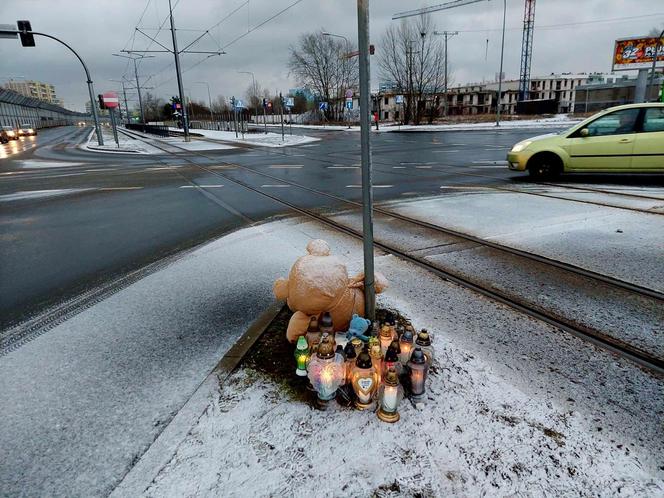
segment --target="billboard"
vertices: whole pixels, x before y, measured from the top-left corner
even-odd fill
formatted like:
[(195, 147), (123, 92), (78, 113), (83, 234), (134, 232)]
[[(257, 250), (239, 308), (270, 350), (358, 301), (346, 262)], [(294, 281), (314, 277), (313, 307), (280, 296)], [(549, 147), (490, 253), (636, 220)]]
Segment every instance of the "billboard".
[[(654, 53), (657, 42), (657, 37), (642, 37), (638, 38), (633, 38), (616, 40), (613, 54), (612, 71), (625, 70), (629, 70), (648, 69), (652, 67)], [(657, 67), (664, 67), (664, 39), (660, 43), (657, 56)]]

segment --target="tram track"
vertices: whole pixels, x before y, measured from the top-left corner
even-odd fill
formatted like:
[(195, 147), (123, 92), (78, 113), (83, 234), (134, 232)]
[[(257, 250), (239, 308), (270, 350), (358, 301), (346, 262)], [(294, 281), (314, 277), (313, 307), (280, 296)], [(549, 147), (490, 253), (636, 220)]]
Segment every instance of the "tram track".
[[(415, 255), (391, 242), (377, 239), (375, 246), (382, 251), (423, 268), (442, 278), (474, 291), (484, 296), (513, 308), (531, 317), (544, 322), (623, 357), (661, 375), (664, 375), (664, 360), (662, 356), (625, 341), (594, 327), (589, 327), (561, 314), (536, 306), (529, 302), (486, 283), (478, 282), (450, 268), (442, 267)], [(319, 222), (328, 227), (357, 239), (363, 238), (361, 231), (334, 220), (329, 216), (303, 207), (232, 176), (229, 170), (223, 172), (213, 168), (211, 164), (202, 164), (193, 160), (189, 156), (193, 155), (211, 162), (239, 169), (251, 174), (256, 174), (282, 182), (306, 191), (358, 207), (359, 203), (330, 194), (243, 166), (214, 158), (196, 151), (189, 151), (171, 144), (159, 144), (159, 148), (169, 154), (178, 154), (178, 158), (204, 171), (264, 197), (268, 198), (294, 212)], [(468, 242), (504, 252), (561, 270), (572, 273), (576, 276), (594, 280), (639, 297), (655, 301), (659, 307), (664, 297), (660, 292), (544, 257), (491, 242), (397, 214), (379, 207), (375, 212), (440, 233), (463, 239)], [(186, 179), (190, 182), (197, 183), (192, 179)], [(180, 155), (187, 151), (187, 156)]]

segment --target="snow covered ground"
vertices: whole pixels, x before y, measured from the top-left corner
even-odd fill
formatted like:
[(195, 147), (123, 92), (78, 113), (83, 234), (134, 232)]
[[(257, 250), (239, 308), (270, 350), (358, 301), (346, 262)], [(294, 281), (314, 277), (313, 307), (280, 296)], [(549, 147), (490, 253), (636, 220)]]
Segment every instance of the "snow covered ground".
[[(280, 133), (254, 133), (240, 134), (239, 133), (237, 138), (235, 132), (231, 131), (223, 131), (196, 129), (190, 131), (200, 134), (209, 139), (230, 142), (268, 147), (284, 147), (305, 144), (318, 141), (321, 139), (300, 135), (293, 135), (285, 134), (283, 141)], [(170, 128), (175, 131), (182, 131), (177, 128)]]
[(102, 127), (102, 134), (104, 142), (104, 146), (98, 146), (96, 136), (94, 131), (90, 132), (85, 148), (97, 152), (143, 154), (155, 154), (162, 153), (163, 151), (131, 136), (125, 133), (118, 127), (118, 140), (119, 144), (116, 144), (114, 136), (111, 129), (107, 127)]
[[(257, 496), (313, 495), (317, 496), (588, 495), (661, 496), (664, 491), (664, 473), (660, 456), (664, 448), (664, 428), (657, 422), (664, 399), (662, 381), (575, 338), (451, 284), (391, 256), (378, 255), (375, 266), (390, 279), (392, 286), (379, 299), (380, 306), (395, 308), (413, 320), (415, 327), (433, 330), (437, 364), (428, 382), (428, 399), (421, 410), (404, 401), (401, 421), (393, 425), (380, 422), (374, 414), (343, 409), (321, 412), (289, 398), (278, 383), (248, 368), (234, 372), (218, 393), (214, 388), (208, 407), (157, 473), (137, 478), (146, 488), (118, 488), (117, 496)], [(264, 225), (261, 244), (281, 248), (273, 257), (284, 260), (303, 253), (306, 242), (312, 238), (325, 238), (354, 273), (362, 264), (361, 244), (310, 221), (290, 219)], [(237, 241), (251, 235), (242, 230), (233, 236)]]

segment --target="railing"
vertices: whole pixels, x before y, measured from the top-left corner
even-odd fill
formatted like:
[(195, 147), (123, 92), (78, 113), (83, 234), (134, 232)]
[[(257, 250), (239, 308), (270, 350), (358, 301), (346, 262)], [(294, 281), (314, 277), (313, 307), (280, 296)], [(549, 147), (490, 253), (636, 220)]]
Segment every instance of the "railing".
[(144, 133), (151, 134), (163, 137), (175, 136), (177, 134), (171, 134), (168, 126), (162, 125), (152, 125), (136, 123), (129, 123), (125, 125), (127, 129), (137, 131)]

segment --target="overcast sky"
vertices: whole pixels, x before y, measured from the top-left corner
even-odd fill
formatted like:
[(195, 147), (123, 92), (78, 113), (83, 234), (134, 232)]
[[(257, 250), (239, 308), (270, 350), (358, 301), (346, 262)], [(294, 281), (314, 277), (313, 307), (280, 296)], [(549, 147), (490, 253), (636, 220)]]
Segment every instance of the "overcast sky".
[[(239, 7), (238, 11), (210, 32), (214, 40), (207, 36), (191, 50), (217, 50), (221, 45), (228, 54), (211, 58), (184, 73), (184, 87), (195, 100), (207, 100), (207, 88), (201, 82), (209, 82), (212, 95), (243, 96), (252, 76), (237, 71), (253, 71), (261, 85), (275, 91), (285, 91), (297, 85), (287, 70), (288, 47), (296, 42), (300, 33), (322, 29), (357, 40), (356, 0), (304, 0), (278, 17), (228, 46), (235, 39), (294, 2), (289, 0), (180, 0), (174, 12), (180, 49), (201, 33), (193, 30), (207, 30)], [(97, 92), (119, 88), (111, 79), (134, 75), (127, 61), (110, 55), (123, 49), (146, 49), (151, 42), (133, 29), (138, 26), (153, 35), (167, 16), (169, 0), (0, 0), (0, 24), (29, 19), (34, 30), (58, 36), (78, 50), (90, 68)], [(532, 76), (560, 72), (609, 72), (614, 39), (646, 34), (655, 27), (664, 28), (664, 0), (537, 0)], [(499, 67), (502, 6), (501, 0), (490, 0), (432, 14), (438, 30), (459, 30), (460, 34), (449, 41), (450, 66), (455, 84), (494, 79)], [(81, 66), (64, 47), (48, 39), (38, 38), (36, 48), (22, 48), (17, 40), (0, 40), (0, 78), (20, 77), (50, 82), (68, 107), (81, 110), (88, 99), (84, 76)], [(524, 0), (508, 0), (505, 64), (506, 78), (518, 78)], [(172, 54), (162, 53), (139, 64), (141, 81), (154, 74), (148, 84), (158, 96), (167, 98), (176, 93)], [(371, 5), (371, 39), (380, 51), (379, 40), (396, 12), (440, 3), (444, 0), (372, 0)], [(186, 70), (205, 56), (183, 55), (183, 66)], [(158, 35), (158, 42), (171, 47), (170, 31), (164, 29)], [(372, 79), (375, 87), (381, 78), (375, 64)]]

